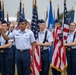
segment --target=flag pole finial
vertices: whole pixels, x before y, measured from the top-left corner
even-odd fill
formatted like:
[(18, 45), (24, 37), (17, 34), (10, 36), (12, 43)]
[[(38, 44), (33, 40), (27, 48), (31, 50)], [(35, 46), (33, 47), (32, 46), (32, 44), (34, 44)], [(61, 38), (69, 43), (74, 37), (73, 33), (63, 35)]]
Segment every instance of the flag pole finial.
[(55, 14), (55, 10), (53, 10), (54, 15)]
[(35, 4), (37, 5), (37, 0), (35, 0)]
[(44, 11), (44, 21), (46, 21), (46, 16)]
[(59, 4), (57, 5), (58, 7), (59, 9)]
[(63, 1), (66, 2), (66, 0)]
[(52, 2), (52, 0), (50, 0), (48, 1)]
[(20, 0), (20, 3), (22, 3), (22, 0)]
[(24, 5), (23, 3), (23, 7), (24, 9)]
[(48, 11), (48, 6), (47, 9)]
[(72, 9), (73, 11), (73, 6)]
[(44, 21), (45, 19), (45, 11), (44, 13)]
[(4, 0), (2, 0), (0, 1), (4, 2)]
[(6, 14), (8, 14), (8, 11), (6, 11)]
[(4, 9), (4, 0), (2, 0), (2, 9)]
[(32, 3), (32, 7), (34, 7), (34, 2), (36, 1), (33, 0)]

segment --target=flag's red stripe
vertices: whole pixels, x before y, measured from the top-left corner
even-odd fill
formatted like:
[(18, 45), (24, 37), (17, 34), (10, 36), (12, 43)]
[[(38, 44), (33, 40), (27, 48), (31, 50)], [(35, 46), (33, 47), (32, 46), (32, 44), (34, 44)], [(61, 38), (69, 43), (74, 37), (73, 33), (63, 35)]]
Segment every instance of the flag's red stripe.
[(63, 31), (68, 33), (69, 31), (69, 29), (68, 28), (64, 28)]

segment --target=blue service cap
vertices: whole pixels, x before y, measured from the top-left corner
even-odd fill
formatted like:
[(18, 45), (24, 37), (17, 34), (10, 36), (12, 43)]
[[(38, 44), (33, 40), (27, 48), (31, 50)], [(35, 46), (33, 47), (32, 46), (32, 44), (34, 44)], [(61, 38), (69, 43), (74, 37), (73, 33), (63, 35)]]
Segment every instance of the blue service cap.
[(22, 22), (29, 22), (21, 16), (20, 15), (19, 23)]
[(54, 22), (54, 25), (56, 23), (60, 23), (60, 21), (56, 19)]
[(38, 20), (38, 23), (44, 23), (46, 22), (42, 19)]
[(3, 19), (2, 24), (7, 24), (7, 22), (8, 21), (4, 20)]

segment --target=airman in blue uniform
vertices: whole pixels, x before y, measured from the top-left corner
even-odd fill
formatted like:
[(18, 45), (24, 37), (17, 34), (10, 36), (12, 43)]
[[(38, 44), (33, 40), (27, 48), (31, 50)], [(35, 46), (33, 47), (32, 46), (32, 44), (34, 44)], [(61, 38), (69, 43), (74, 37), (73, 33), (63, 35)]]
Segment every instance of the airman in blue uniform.
[(15, 30), (11, 33), (10, 33), (8, 37), (4, 34), (2, 30), (0, 31), (2, 35), (6, 40), (10, 38), (12, 39), (15, 38), (15, 42), (17, 51), (17, 57), (16, 55), (17, 65), (18, 75), (30, 75), (30, 61), (31, 63), (30, 56), (30, 50), (29, 52), (30, 48), (31, 45), (33, 52), (32, 62), (33, 61), (34, 55), (35, 44), (35, 40), (34, 35), (32, 31), (28, 29), (26, 29), (27, 24), (27, 20), (26, 20), (21, 17), (20, 20), (20, 24), (19, 22), (20, 29), (19, 30)]
[[(39, 34), (38, 35), (38, 39), (36, 44), (39, 46), (40, 46), (41, 53), (42, 63), (42, 69), (40, 75), (48, 75), (49, 71), (49, 65), (50, 67), (49, 60), (49, 48), (52, 44), (53, 39), (52, 35), (50, 31), (46, 29), (46, 26), (44, 20), (43, 21), (42, 19), (38, 21), (39, 26), (40, 30)], [(45, 39), (45, 42), (43, 42), (44, 40)], [(46, 33), (47, 31), (47, 35)], [(46, 39), (44, 38), (46, 37)]]
[(67, 75), (76, 75), (76, 31), (75, 30), (76, 24), (73, 22), (70, 23), (69, 31), (67, 39), (67, 43), (63, 44), (67, 47), (67, 54), (66, 52), (67, 56), (67, 62), (68, 66), (67, 71)]
[[(0, 57), (1, 65), (1, 69), (2, 75), (12, 75), (12, 63), (13, 57), (13, 53), (11, 49), (12, 43), (13, 40), (6, 40), (8, 41), (4, 40), (5, 39), (1, 36), (3, 35), (0, 35)], [(7, 21), (3, 21), (2, 23), (3, 31), (7, 36), (9, 34), (7, 30), (8, 28), (6, 22)]]

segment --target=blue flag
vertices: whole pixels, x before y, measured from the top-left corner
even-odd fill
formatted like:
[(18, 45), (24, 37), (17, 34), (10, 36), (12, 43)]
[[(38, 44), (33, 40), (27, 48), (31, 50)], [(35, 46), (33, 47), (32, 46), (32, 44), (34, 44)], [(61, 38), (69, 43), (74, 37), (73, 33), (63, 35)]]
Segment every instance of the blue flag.
[(70, 22), (74, 22), (74, 10), (71, 10), (70, 15)]
[[(51, 0), (50, 1), (50, 7), (49, 12), (48, 25), (48, 30), (49, 28), (52, 32), (52, 29), (54, 29), (54, 20), (52, 10), (52, 4)], [(49, 63), (51, 63), (52, 59), (52, 50), (53, 46), (50, 46), (50, 51), (49, 52), (50, 54), (49, 59)], [(53, 45), (53, 42), (52, 43)]]
[(48, 24), (48, 28), (49, 30), (51, 26), (51, 29), (54, 28), (54, 22), (52, 10), (52, 2), (50, 0), (50, 6), (49, 13)]

